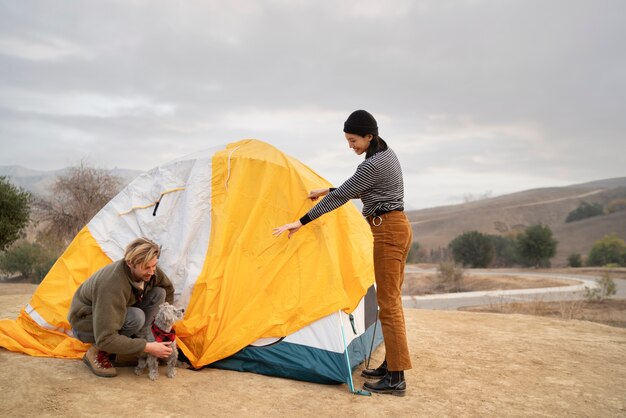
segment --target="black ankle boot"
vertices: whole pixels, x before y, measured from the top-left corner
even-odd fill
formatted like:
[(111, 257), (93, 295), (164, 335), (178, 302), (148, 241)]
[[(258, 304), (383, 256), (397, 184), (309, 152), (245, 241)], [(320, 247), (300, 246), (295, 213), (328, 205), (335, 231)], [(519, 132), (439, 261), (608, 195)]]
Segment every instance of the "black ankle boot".
[(376, 382), (365, 382), (363, 386), (365, 390), (376, 393), (387, 394), (391, 394), (397, 396), (405, 396), (406, 390), (406, 384), (403, 371), (389, 371), (383, 378)]
[(384, 377), (387, 373), (388, 372), (386, 359), (378, 368), (374, 369), (364, 369), (361, 373), (362, 376), (369, 379), (380, 379)]

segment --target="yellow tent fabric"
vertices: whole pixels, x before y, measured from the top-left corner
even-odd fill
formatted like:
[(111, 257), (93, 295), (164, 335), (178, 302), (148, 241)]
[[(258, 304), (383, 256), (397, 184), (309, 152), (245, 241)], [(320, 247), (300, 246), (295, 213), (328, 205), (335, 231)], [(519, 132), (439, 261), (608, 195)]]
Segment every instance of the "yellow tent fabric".
[[(297, 219), (314, 205), (306, 196), (310, 189), (331, 186), (328, 182), (307, 167), (268, 144), (257, 140), (244, 140), (229, 145), (212, 156), (211, 200), (211, 226), (208, 248), (183, 319), (176, 326), (179, 345), (195, 367), (206, 365), (235, 353), (260, 338), (286, 336), (317, 320), (338, 310), (353, 311), (373, 282), (372, 236), (368, 226), (354, 205), (348, 204), (307, 225), (291, 238), (272, 236), (272, 228)], [(0, 346), (34, 355), (80, 358), (87, 346), (68, 336), (67, 313), (72, 296), (77, 287), (93, 273), (111, 261), (86, 226), (76, 237), (48, 274), (16, 321), (0, 320)], [(156, 241), (165, 240), (170, 230), (162, 236), (150, 236)]]
[(272, 228), (294, 220), (306, 213), (314, 204), (306, 197), (310, 189), (331, 186), (328, 182), (297, 161), (259, 141), (243, 141), (230, 145), (213, 157), (212, 199), (212, 225), (210, 243), (203, 271), (197, 281), (185, 318), (176, 328), (183, 350), (194, 366), (202, 366), (233, 354), (259, 338), (285, 336), (339, 309), (352, 312), (373, 282), (372, 238), (368, 226), (354, 205), (347, 205), (307, 225), (291, 238), (272, 236)]
[(78, 234), (63, 254), (56, 262), (34, 293), (29, 304), (23, 308), (16, 320), (0, 320), (0, 345), (12, 351), (19, 351), (35, 356), (47, 356), (73, 358), (81, 358), (88, 346), (65, 334), (71, 328), (66, 318), (73, 294), (80, 284), (100, 268), (111, 263), (111, 259), (104, 254), (86, 227)]

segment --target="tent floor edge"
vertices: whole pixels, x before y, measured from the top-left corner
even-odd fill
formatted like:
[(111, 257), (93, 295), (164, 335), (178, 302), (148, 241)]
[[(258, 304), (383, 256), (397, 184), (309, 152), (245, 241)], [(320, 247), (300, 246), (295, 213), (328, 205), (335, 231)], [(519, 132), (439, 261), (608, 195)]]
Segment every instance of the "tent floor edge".
[[(206, 367), (254, 373), (270, 376), (280, 377), (322, 384), (342, 384), (346, 383), (345, 374), (346, 364), (344, 352), (334, 352), (318, 348), (283, 341), (279, 343), (265, 347), (256, 347), (250, 346), (227, 358), (214, 362)], [(367, 358), (372, 339), (374, 337), (374, 349), (382, 343), (382, 334), (379, 327), (370, 326), (365, 333), (354, 339), (348, 346), (352, 373)], [(376, 327), (376, 335), (373, 334)]]

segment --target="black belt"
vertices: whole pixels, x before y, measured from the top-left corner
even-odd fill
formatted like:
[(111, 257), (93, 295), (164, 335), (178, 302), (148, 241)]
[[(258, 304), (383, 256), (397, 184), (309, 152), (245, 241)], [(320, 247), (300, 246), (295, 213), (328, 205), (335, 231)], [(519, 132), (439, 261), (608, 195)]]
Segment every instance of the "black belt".
[(385, 214), (396, 211), (400, 211), (400, 212), (404, 211), (404, 208), (402, 207), (394, 209), (390, 210), (377, 210), (371, 215), (369, 216), (372, 218), (378, 217)]

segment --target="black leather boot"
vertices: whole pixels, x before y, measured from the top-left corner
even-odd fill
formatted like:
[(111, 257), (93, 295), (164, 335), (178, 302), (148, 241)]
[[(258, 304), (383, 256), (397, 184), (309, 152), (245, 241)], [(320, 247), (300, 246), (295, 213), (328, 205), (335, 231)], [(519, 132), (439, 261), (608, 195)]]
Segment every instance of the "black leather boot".
[(406, 384), (403, 371), (390, 371), (383, 378), (376, 382), (365, 382), (363, 388), (371, 392), (385, 394), (389, 394), (397, 396), (405, 396), (406, 392)]
[(364, 369), (361, 373), (362, 376), (368, 379), (379, 379), (384, 378), (388, 371), (386, 359), (378, 368), (374, 369)]

